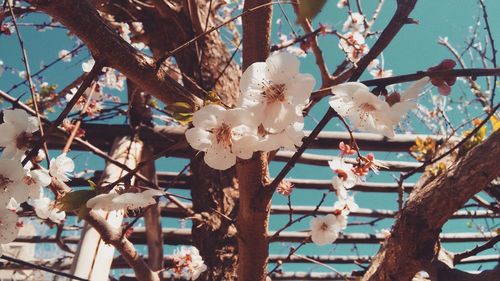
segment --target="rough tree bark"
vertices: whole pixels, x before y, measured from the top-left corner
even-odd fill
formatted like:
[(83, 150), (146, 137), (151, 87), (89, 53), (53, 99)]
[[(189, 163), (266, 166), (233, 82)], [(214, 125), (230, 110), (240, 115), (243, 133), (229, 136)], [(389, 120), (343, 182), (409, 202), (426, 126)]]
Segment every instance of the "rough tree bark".
[(485, 142), (475, 147), (450, 167), (447, 172), (429, 181), (421, 181), (414, 189), (401, 213), (397, 219), (390, 236), (374, 259), (363, 279), (369, 281), (395, 280), (400, 281), (411, 280), (416, 273), (427, 265), (436, 257), (439, 250), (438, 239), (441, 229), (445, 222), (475, 194), (483, 189), (494, 179), (500, 176), (500, 170), (496, 165), (500, 151), (500, 131), (496, 131)]
[[(250, 160), (239, 160), (236, 167), (240, 190), (240, 202), (237, 220), (238, 232), (239, 261), (238, 268), (238, 280), (247, 281), (265, 280), (267, 271), (268, 247), (267, 232), (271, 200), (263, 200), (255, 195), (269, 182), (267, 153), (256, 152)], [(268, 5), (249, 15), (243, 16), (242, 20), (243, 26), (243, 70), (255, 62), (264, 61), (268, 57), (270, 50), (270, 37), (272, 13), (272, 6)], [(265, 4), (270, 4), (271, 0), (247, 0), (244, 4), (244, 11)]]
[[(204, 163), (202, 155), (192, 159), (190, 169), (193, 174), (191, 184), (191, 194), (193, 201), (193, 209), (198, 215), (193, 221), (192, 233), (193, 237), (193, 243), (198, 249), (209, 269), (201, 276), (199, 280), (232, 280), (236, 279), (237, 247), (234, 237), (236, 230), (233, 224), (222, 217), (219, 213), (232, 219), (236, 218), (236, 207), (239, 194), (234, 168), (226, 171), (217, 171), (210, 168)], [(239, 84), (240, 70), (236, 63), (230, 61), (231, 56), (228, 51), (218, 32), (212, 32), (203, 37), (194, 44), (175, 55), (176, 61), (180, 69), (184, 74), (183, 83), (189, 91), (200, 87), (207, 91), (215, 91), (226, 105), (234, 105), (239, 92)], [(160, 58), (171, 50), (188, 41), (206, 30), (205, 23), (208, 15), (208, 27), (212, 25), (211, 14), (207, 13), (210, 1), (202, 0), (176, 1), (181, 10), (174, 10), (162, 1), (153, 1), (159, 12), (151, 15), (145, 22), (146, 33), (150, 34), (149, 39), (149, 45), (152, 49), (155, 57)]]

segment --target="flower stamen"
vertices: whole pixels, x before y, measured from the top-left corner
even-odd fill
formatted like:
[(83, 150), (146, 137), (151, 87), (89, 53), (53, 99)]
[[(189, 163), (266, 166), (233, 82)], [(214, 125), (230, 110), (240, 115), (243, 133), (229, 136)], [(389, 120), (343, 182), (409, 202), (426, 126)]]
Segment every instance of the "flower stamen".
[(232, 135), (231, 132), (231, 127), (225, 123), (222, 123), (221, 126), (217, 127), (214, 131), (214, 133), (217, 143), (221, 143), (226, 146), (230, 146), (231, 144)]
[(285, 99), (285, 91), (286, 87), (285, 84), (273, 84), (266, 86), (262, 94), (265, 98), (266, 102), (268, 105), (276, 102), (283, 102)]
[(0, 188), (1, 188), (5, 190), (8, 188), (6, 187), (14, 182), (8, 178), (3, 176), (4, 175), (0, 175)]

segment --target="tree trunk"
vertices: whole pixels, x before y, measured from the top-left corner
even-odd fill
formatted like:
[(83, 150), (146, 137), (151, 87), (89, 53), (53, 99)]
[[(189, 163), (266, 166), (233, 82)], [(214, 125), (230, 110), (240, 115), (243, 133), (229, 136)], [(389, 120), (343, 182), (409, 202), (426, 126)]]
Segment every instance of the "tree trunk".
[[(256, 152), (251, 159), (237, 162), (237, 174), (240, 190), (240, 203), (237, 220), (238, 230), (239, 261), (238, 270), (238, 280), (247, 281), (265, 280), (267, 271), (268, 245), (267, 232), (271, 200), (255, 197), (268, 181), (268, 164), (267, 153)], [(263, 7), (249, 15), (243, 16), (243, 68), (245, 69), (254, 62), (265, 61), (270, 51), (270, 37), (272, 13), (272, 5)], [(246, 0), (244, 6), (245, 11), (264, 4), (271, 4), (270, 0)]]
[(447, 220), (474, 195), (479, 192), (500, 175), (500, 170), (495, 164), (500, 153), (500, 131), (496, 131), (483, 143), (475, 147), (452, 165), (446, 172), (428, 181), (419, 181), (410, 195), (406, 205), (397, 219), (390, 236), (374, 259), (363, 280), (370, 281), (382, 281), (393, 280), (402, 281), (411, 280), (416, 273), (430, 263), (432, 259), (436, 257), (439, 252), (438, 238), (442, 227)]

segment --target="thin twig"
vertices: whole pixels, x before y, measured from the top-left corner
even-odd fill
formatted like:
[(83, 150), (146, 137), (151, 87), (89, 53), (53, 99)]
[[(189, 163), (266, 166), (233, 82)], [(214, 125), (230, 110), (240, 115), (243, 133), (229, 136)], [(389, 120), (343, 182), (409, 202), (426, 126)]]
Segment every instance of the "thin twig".
[(90, 280), (79, 277), (60, 271), (55, 270), (41, 265), (39, 265), (22, 260), (15, 258), (3, 255), (0, 258), (8, 261), (11, 262), (25, 266), (27, 266), (30, 268), (36, 269), (48, 272), (56, 275), (65, 277), (76, 280), (84, 281), (88, 281)]
[[(24, 42), (22, 39), (17, 23), (16, 17), (14, 13), (11, 1), (7, 0), (7, 4), (11, 15), (13, 24), (15, 28), (16, 33), (21, 50), (22, 51), (23, 61), (26, 71), (26, 77), (28, 81), (32, 100), (33, 102), (33, 107), (36, 113), (36, 117), (38, 122), (38, 126), (40, 134), (43, 139), (45, 136), (40, 116), (40, 112), (38, 106), (38, 97), (31, 77), (31, 73), (29, 64), (26, 50), (24, 46)], [(44, 152), (46, 157), (47, 165), (49, 165), (49, 161), (50, 157), (49, 156), (48, 149), (45, 143), (43, 143)], [(28, 156), (26, 159), (29, 161)], [(38, 154), (38, 148), (36, 152)]]
[[(500, 76), (500, 68), (469, 68), (467, 69), (454, 69), (450, 70), (430, 71), (417, 71), (416, 73), (376, 79), (365, 80), (359, 82), (369, 86), (376, 86), (383, 87), (395, 84), (407, 82), (415, 81), (427, 76), (431, 78), (465, 77), (494, 76)], [(331, 88), (334, 86), (320, 89), (312, 93), (312, 99), (318, 100), (322, 98), (331, 94)]]
[(275, 272), (285, 261), (289, 260), (291, 256), (295, 254), (302, 246), (306, 245), (310, 238), (311, 237), (307, 237), (296, 247), (292, 247), (291, 246), (290, 251), (287, 257), (279, 262), (277, 262), (275, 266), (272, 270), (267, 273), (267, 276), (271, 276), (271, 274)]
[(426, 167), (439, 161), (450, 154), (455, 150), (462, 146), (483, 127), (490, 119), (500, 107), (500, 103), (499, 102), (492, 110), (485, 119), (460, 141), (446, 152), (430, 161), (424, 163), (419, 167), (412, 170), (402, 175), (402, 179), (406, 179), (418, 172), (423, 171)]
[[(479, 2), (482, 8), (484, 21), (486, 26), (485, 28), (487, 32), (490, 42), (491, 46), (492, 58), (492, 62), (495, 69), (497, 67), (497, 63), (496, 56), (497, 51), (495, 47), (495, 44), (488, 18), (488, 14), (487, 11), (485, 3), (484, 5), (484, 0), (479, 0)], [(495, 93), (496, 89), (497, 77), (495, 76), (494, 78), (492, 91), (490, 101), (491, 105), (495, 104), (494, 103)]]
[(40, 141), (35, 144), (34, 149), (30, 150), (26, 158), (22, 162), (23, 166), (37, 153), (39, 149), (47, 140), (48, 136), (54, 132), (63, 121), (70, 112), (74, 106), (79, 100), (80, 98), (98, 75), (100, 74), (103, 66), (103, 62), (97, 61), (94, 66), (90, 72), (86, 77), (75, 94), (63, 110), (49, 128), (46, 134), (42, 136)]
[(65, 145), (62, 151), (62, 153), (64, 153), (68, 152), (73, 142), (76, 135), (80, 128), (83, 119), (91, 102), (93, 96), (97, 85), (97, 83), (93, 83), (91, 87), (89, 95), (86, 97), (86, 101), (80, 112), (78, 120), (76, 121), (68, 139), (67, 140)]
[(485, 243), (479, 246), (476, 246), (474, 249), (466, 251), (461, 253), (455, 254), (453, 260), (454, 264), (461, 263), (459, 262), (466, 258), (473, 256), (479, 253), (491, 248), (497, 243), (500, 241), (500, 235), (497, 235)]
[[(86, 45), (82, 44), (81, 44), (65, 55), (58, 58), (46, 65), (45, 65), (39, 70), (31, 75), (32, 78), (38, 76), (47, 70), (58, 62), (61, 61), (69, 56), (71, 56), (76, 53), (82, 48)], [(27, 79), (20, 82), (18, 83), (13, 85), (10, 89), (5, 92), (10, 93), (15, 89), (21, 85), (26, 84), (27, 80)]]

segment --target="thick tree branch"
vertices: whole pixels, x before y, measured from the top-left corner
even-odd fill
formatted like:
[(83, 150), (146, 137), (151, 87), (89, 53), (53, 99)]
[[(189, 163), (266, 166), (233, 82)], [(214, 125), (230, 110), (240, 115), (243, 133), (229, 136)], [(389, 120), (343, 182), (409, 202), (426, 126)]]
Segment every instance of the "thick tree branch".
[(67, 27), (83, 41), (91, 51), (94, 57), (104, 61), (111, 67), (116, 69), (138, 84), (145, 90), (160, 100), (166, 103), (177, 101), (183, 101), (195, 105), (201, 104), (200, 97), (204, 94), (201, 92), (189, 92), (175, 80), (168, 76), (168, 68), (157, 65), (154, 59), (138, 51), (129, 44), (116, 33), (101, 17), (93, 6), (86, 0), (61, 0), (57, 1), (43, 0), (32, 0), (28, 1), (40, 10), (45, 12), (59, 21)]
[(396, 280), (400, 281), (411, 280), (413, 276), (434, 258), (439, 234), (444, 223), (470, 198), (489, 184), (492, 180), (500, 175), (500, 170), (495, 166), (500, 152), (500, 130), (490, 136), (485, 142), (472, 149), (459, 161), (449, 168), (447, 172), (438, 176), (432, 180), (415, 187), (393, 228), (390, 237), (374, 259), (373, 263), (362, 280)]

